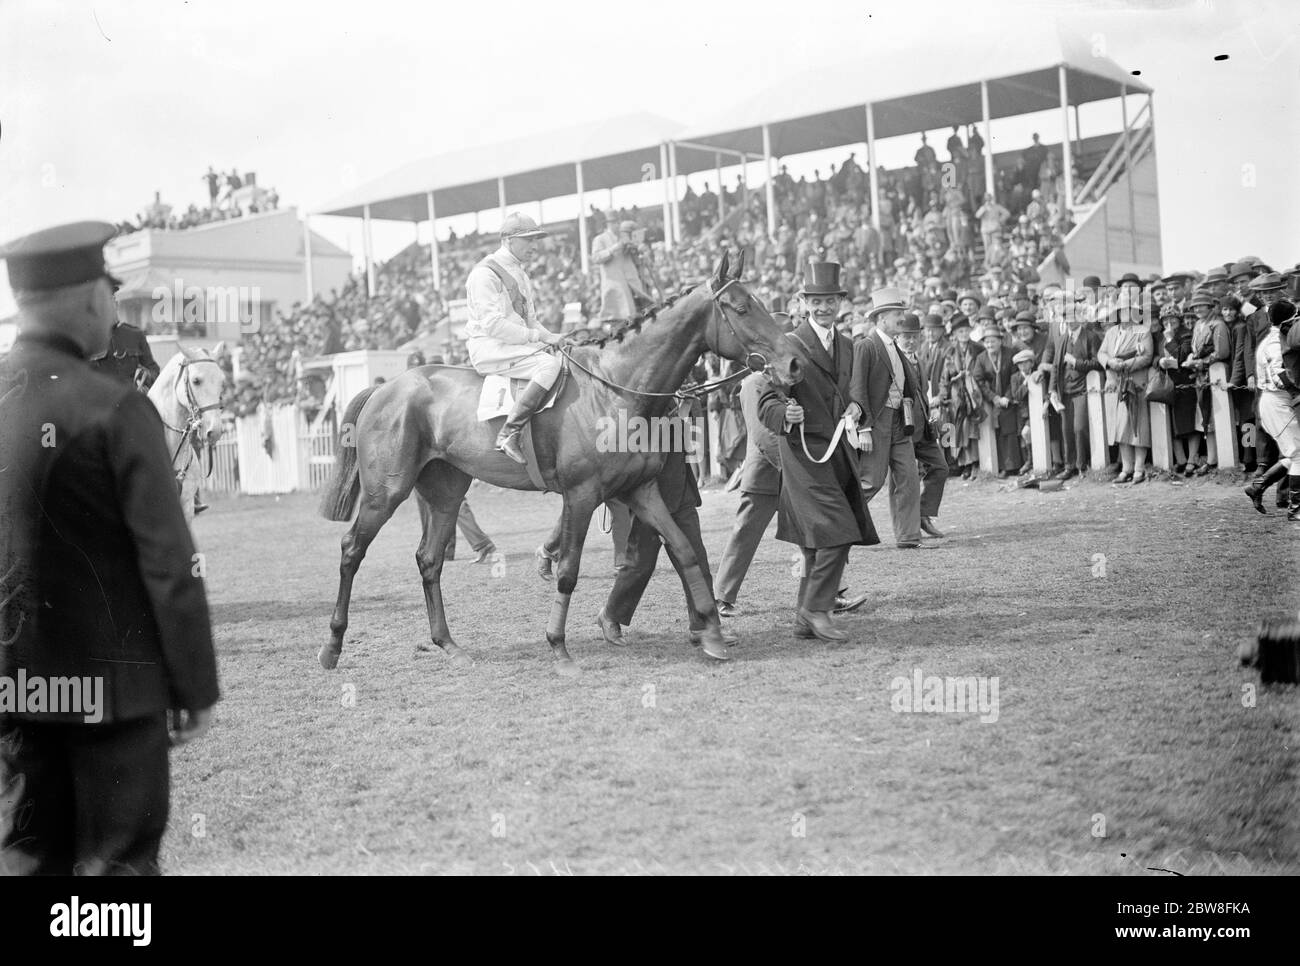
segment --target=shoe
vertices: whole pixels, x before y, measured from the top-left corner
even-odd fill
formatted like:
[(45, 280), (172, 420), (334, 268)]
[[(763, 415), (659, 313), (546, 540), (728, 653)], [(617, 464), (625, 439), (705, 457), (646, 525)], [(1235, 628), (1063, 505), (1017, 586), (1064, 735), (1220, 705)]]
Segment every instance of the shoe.
[(193, 510), (195, 517), (210, 507), (209, 505), (204, 503), (198, 502), (196, 498)]
[(496, 440), (495, 449), (521, 465), (526, 464), (526, 459), (520, 447), (520, 432), (531, 416), (535, 414), (551, 391), (534, 381), (530, 381), (519, 395), (512, 410), (502, 427)]
[(1079, 476), (1081, 472), (1075, 467), (1071, 466), (1064, 469), (1058, 474), (1052, 478), (1063, 482)]
[(809, 624), (800, 617), (796, 616), (794, 627), (794, 637), (801, 639), (816, 639), (816, 635)]
[(1250, 498), (1257, 512), (1262, 514), (1266, 513), (1263, 501), (1264, 493), (1270, 486), (1284, 478), (1287, 474), (1287, 469), (1284, 464), (1278, 462), (1256, 477), (1244, 490), (1245, 494)]
[(1203, 463), (1194, 471), (1194, 475), (1199, 477), (1204, 476), (1212, 469), (1216, 467), (1212, 467), (1207, 463)]
[(544, 546), (539, 546), (535, 551), (535, 555), (536, 572), (542, 579), (550, 581), (554, 579), (553, 565), (556, 558), (552, 557), (546, 550)]
[(901, 543), (897, 545), (897, 548), (906, 550), (915, 549), (937, 549), (936, 545), (925, 544), (918, 542), (910, 542), (906, 543)]
[(1132, 482), (1133, 478), (1132, 472), (1125, 471), (1121, 473), (1112, 481), (1113, 485), (1120, 485)]
[(493, 556), (497, 553), (497, 549), (494, 544), (490, 544), (479, 552), (473, 563), (477, 564), (493, 563)]
[(602, 636), (606, 643), (616, 646), (626, 646), (628, 641), (623, 637), (621, 626), (607, 616), (603, 608), (597, 615), (596, 621), (601, 630)]
[[(721, 635), (724, 642), (728, 646), (733, 646), (739, 643), (739, 638), (735, 631), (725, 627), (721, 628)], [(701, 646), (703, 639), (703, 630), (690, 630), (689, 635), (690, 643), (694, 646)]]
[(1139, 471), (1133, 475), (1131, 482), (1136, 485), (1145, 482), (1148, 478), (1146, 471)]
[(1181, 474), (1186, 477), (1190, 477), (1194, 475), (1196, 470), (1195, 464), (1191, 463), (1187, 463), (1182, 468), (1175, 467), (1173, 472)]
[[(1019, 469), (1015, 475), (1025, 475), (1032, 471), (1032, 461), (1026, 461)], [(1052, 471), (1056, 473), (1056, 470)]]
[(1001, 470), (998, 474), (998, 479), (1007, 479), (1013, 475), (1012, 471), (1008, 470)]
[[(835, 626), (829, 614), (825, 612), (813, 612), (800, 607), (797, 612), (796, 629), (796, 635), (803, 629), (809, 632), (817, 639), (834, 642), (842, 642), (849, 640), (849, 635)], [(802, 620), (802, 629), (798, 622)]]
[(946, 535), (936, 527), (932, 517), (923, 516), (920, 520), (920, 526), (923, 533), (935, 538), (942, 538)]
[(736, 614), (736, 605), (730, 602), (718, 600), (714, 602), (720, 618), (733, 618)]
[(848, 613), (858, 609), (862, 604), (866, 602), (869, 596), (868, 594), (863, 594), (852, 599), (842, 595), (836, 596), (834, 607), (832, 613), (837, 614)]

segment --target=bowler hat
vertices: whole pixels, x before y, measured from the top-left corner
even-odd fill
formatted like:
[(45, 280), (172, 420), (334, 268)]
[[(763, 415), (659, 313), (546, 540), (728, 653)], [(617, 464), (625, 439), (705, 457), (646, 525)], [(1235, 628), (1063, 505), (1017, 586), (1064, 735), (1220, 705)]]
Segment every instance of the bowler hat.
[(944, 317), (938, 314), (930, 313), (924, 318), (923, 325), (926, 327), (936, 327), (942, 329), (945, 327), (945, 322)]
[(970, 289), (966, 289), (957, 294), (955, 300), (958, 304), (964, 299), (973, 299), (977, 304), (977, 306), (982, 306), (984, 301), (980, 294), (975, 291)]
[(501, 238), (526, 238), (546, 236), (550, 233), (539, 227), (534, 219), (523, 213), (513, 213), (506, 216), (501, 226), (500, 232)]
[(1133, 272), (1129, 272), (1122, 275), (1118, 280), (1116, 284), (1121, 286), (1127, 283), (1135, 284), (1140, 287), (1145, 287), (1145, 282)]
[(848, 293), (843, 287), (840, 280), (841, 265), (836, 262), (809, 260), (808, 265), (808, 271), (804, 278), (803, 284), (798, 294), (803, 295), (834, 295), (843, 296)]
[(1255, 275), (1253, 263), (1245, 261), (1239, 261), (1234, 263), (1228, 273), (1228, 277), (1233, 280), (1243, 276), (1249, 277)]
[(921, 330), (921, 324), (918, 315), (912, 311), (904, 314), (902, 319), (897, 325), (895, 330), (899, 333), (919, 333)]
[(958, 314), (952, 318), (950, 328), (954, 334), (958, 329), (967, 328), (971, 328), (972, 323), (970, 319), (962, 314)]
[(996, 321), (996, 314), (994, 309), (990, 306), (981, 306), (975, 317), (979, 320), (992, 322)]
[(1099, 277), (1094, 275), (1084, 277), (1082, 284), (1083, 288), (1098, 289), (1101, 287), (1101, 281)]
[(18, 238), (0, 247), (0, 259), (7, 261), (10, 284), (14, 291), (47, 290), (80, 284), (103, 277), (116, 287), (121, 284), (106, 270), (102, 247), (116, 234), (115, 226), (104, 222), (84, 221), (50, 228)]
[(1163, 280), (1167, 283), (1177, 281), (1184, 281), (1189, 280), (1195, 277), (1191, 272), (1179, 270), (1166, 275)]

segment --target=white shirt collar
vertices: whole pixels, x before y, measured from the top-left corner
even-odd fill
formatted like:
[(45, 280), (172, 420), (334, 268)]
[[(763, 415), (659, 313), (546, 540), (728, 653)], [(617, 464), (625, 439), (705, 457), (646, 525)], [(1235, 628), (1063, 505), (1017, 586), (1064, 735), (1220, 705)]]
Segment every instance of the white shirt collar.
[(505, 267), (514, 267), (523, 270), (522, 262), (510, 251), (507, 242), (503, 241), (502, 244), (495, 254)]
[(809, 322), (815, 332), (818, 336), (824, 348), (829, 352), (835, 331), (834, 325), (828, 328), (824, 328), (818, 323), (810, 317)]

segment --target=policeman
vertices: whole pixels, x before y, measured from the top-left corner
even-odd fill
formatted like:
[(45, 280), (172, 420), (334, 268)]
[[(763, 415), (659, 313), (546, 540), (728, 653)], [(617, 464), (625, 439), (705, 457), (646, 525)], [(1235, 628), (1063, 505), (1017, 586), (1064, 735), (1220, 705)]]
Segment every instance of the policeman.
[[(0, 681), (44, 682), (49, 701), (0, 703), (0, 761), (11, 776), (12, 812), (0, 842), (0, 874), (154, 874), (169, 807), (168, 710), (177, 711), (170, 743), (183, 743), (206, 733), (219, 690), (204, 587), (194, 565), (194, 546), (179, 503), (159, 415), (145, 396), (94, 371), (86, 359), (106, 349), (116, 320), (111, 278), (105, 270), (102, 247), (115, 231), (109, 223), (83, 222), (37, 232), (0, 248), (20, 312), (16, 345), (0, 365)], [(78, 683), (54, 693), (54, 680)]]

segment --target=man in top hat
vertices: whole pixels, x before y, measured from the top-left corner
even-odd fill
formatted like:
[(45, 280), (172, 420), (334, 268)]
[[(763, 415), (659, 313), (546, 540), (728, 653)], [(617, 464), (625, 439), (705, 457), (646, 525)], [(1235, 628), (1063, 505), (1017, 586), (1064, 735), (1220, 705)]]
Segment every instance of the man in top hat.
[[(0, 762), (11, 821), (0, 839), (0, 874), (155, 874), (169, 806), (169, 746), (198, 738), (208, 729), (219, 689), (207, 607), (158, 414), (144, 394), (93, 371), (86, 359), (104, 350), (117, 317), (102, 249), (115, 230), (106, 223), (82, 222), (37, 232), (0, 248), (19, 309), (17, 342), (0, 364), (0, 680), (45, 682), (50, 701), (40, 707), (23, 702), (0, 709)], [(51, 679), (76, 682), (76, 692), (57, 686)], [(177, 715), (169, 738), (168, 711)]]
[[(933, 520), (938, 515), (949, 470), (947, 459), (938, 442), (939, 402), (939, 382), (942, 359), (932, 346), (930, 352), (931, 374), (924, 371), (921, 355), (921, 323), (916, 314), (908, 312), (898, 324), (894, 339), (905, 364), (910, 370), (925, 403), (919, 418), (922, 423), (921, 432), (913, 440), (920, 476), (919, 526), (924, 534), (938, 539), (944, 536)], [(939, 323), (938, 330), (942, 334), (941, 320), (935, 315), (927, 318), (927, 331), (936, 327), (931, 319)]]
[(601, 315), (604, 319), (630, 320), (637, 316), (637, 294), (647, 301), (634, 255), (636, 250), (630, 231), (624, 231), (613, 209), (605, 212), (606, 228), (592, 242), (591, 260), (600, 268)]
[(873, 291), (871, 315), (877, 321), (875, 333), (855, 345), (849, 408), (855, 411), (861, 447), (860, 470), (864, 499), (868, 504), (889, 478), (892, 521), (898, 547), (912, 549), (921, 547), (920, 510), (920, 487), (914, 441), (923, 431), (930, 409), (921, 389), (919, 370), (910, 370), (893, 339), (907, 310), (907, 294), (899, 288), (887, 287)]
[(834, 323), (840, 300), (846, 293), (840, 284), (838, 263), (811, 262), (799, 295), (809, 314), (791, 335), (809, 358), (802, 380), (791, 389), (787, 399), (770, 386), (761, 393), (758, 409), (761, 422), (779, 438), (783, 479), (778, 505), (777, 539), (799, 545), (803, 557), (795, 626), (796, 637), (841, 641), (849, 636), (833, 622), (832, 616), (850, 546), (879, 543), (858, 482), (857, 454), (846, 437), (837, 430), (848, 407), (853, 363), (853, 344), (835, 331)]
[(519, 433), (545, 400), (559, 375), (560, 360), (557, 354), (545, 351), (545, 346), (561, 344), (563, 336), (548, 331), (537, 320), (532, 285), (524, 265), (535, 253), (538, 240), (548, 234), (528, 215), (516, 213), (507, 216), (501, 228), (501, 247), (483, 258), (471, 271), (467, 280), (468, 320), (465, 331), (470, 362), (479, 373), (531, 379), (519, 395), (496, 440), (496, 449), (521, 465), (527, 462), (519, 444)]

